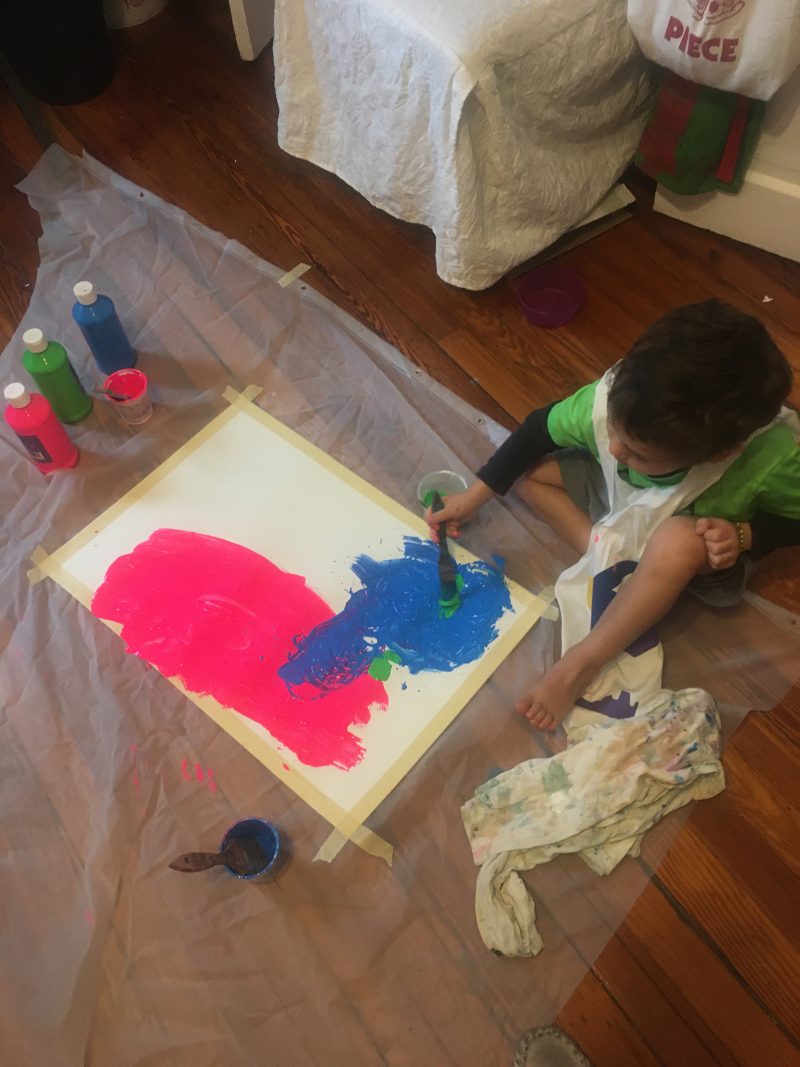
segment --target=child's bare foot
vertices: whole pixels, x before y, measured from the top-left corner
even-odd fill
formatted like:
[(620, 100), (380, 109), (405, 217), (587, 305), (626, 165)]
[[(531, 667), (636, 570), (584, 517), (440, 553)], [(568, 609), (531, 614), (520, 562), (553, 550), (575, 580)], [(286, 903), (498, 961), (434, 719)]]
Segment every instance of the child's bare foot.
[(588, 687), (599, 670), (594, 664), (582, 662), (568, 653), (554, 665), (536, 685), (515, 704), (515, 709), (527, 718), (531, 725), (541, 730), (553, 730), (559, 725)]

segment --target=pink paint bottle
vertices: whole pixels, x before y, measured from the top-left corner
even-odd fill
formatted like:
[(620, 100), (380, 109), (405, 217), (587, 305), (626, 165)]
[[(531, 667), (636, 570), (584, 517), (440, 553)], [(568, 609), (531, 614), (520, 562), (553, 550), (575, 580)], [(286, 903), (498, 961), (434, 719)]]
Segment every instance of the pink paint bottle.
[(4, 413), (5, 421), (17, 435), (38, 468), (45, 473), (58, 469), (74, 467), (78, 460), (79, 452), (56, 417), (48, 401), (39, 394), (28, 392), (22, 383), (12, 383), (5, 387), (4, 396), (8, 404)]

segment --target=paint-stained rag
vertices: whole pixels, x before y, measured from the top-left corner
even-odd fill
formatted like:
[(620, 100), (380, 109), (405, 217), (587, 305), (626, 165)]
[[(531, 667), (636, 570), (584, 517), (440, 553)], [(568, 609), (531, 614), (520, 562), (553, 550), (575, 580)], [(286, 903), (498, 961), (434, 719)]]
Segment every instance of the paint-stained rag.
[(475, 863), (481, 866), (476, 887), (476, 918), (485, 945), (508, 956), (537, 955), (543, 943), (535, 925), (535, 905), (518, 872), (536, 867), (563, 853), (576, 853), (598, 874), (609, 874), (625, 855), (638, 856), (642, 835), (666, 814), (696, 799), (710, 798), (724, 789), (724, 773), (719, 759), (720, 745), (719, 717), (713, 699), (701, 689), (687, 689), (673, 693), (665, 690), (633, 718), (584, 724), (568, 749), (552, 757), (529, 760), (483, 784), (461, 810)]

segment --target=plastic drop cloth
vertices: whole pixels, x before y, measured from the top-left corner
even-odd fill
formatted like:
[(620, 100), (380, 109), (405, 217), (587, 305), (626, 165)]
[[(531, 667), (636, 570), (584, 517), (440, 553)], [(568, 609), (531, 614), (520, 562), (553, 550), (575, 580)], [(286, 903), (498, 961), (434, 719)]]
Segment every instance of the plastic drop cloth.
[[(41, 265), (29, 310), (2, 359), (4, 382), (20, 376), (23, 329), (36, 325), (65, 343), (84, 382), (98, 381), (91, 358), (70, 318), (72, 284), (85, 276), (113, 297), (154, 389), (155, 416), (140, 428), (126, 428), (104, 404), (71, 432), (82, 452), (78, 468), (45, 479), (5, 427), (0, 432), (3, 513), (0, 750), (0, 1043), (4, 1062), (22, 1065), (135, 1064), (427, 1065), (504, 1063), (522, 1030), (552, 1020), (645, 884), (645, 873), (630, 859), (607, 882), (616, 905), (600, 915), (586, 900), (594, 875), (572, 856), (538, 868), (531, 879), (545, 948), (536, 960), (500, 960), (483, 948), (473, 913), (476, 874), (458, 808), (489, 775), (556, 747), (510, 711), (514, 696), (552, 659), (556, 623), (541, 621), (369, 821), (369, 826), (396, 847), (392, 868), (350, 845), (330, 864), (310, 862), (331, 829), (171, 685), (124, 650), (121, 642), (56, 584), (25, 577), (35, 547), (52, 551), (128, 490), (222, 409), (224, 386), (263, 385), (259, 404), (410, 508), (420, 475), (445, 466), (468, 474), (502, 436), (500, 428), (465, 406), (301, 282), (279, 288), (281, 271), (87, 158), (80, 162), (54, 146), (21, 185), (42, 218)], [(701, 685), (726, 704), (729, 729), (743, 709), (775, 704), (796, 677), (797, 640), (756, 602), (716, 615), (687, 603), (665, 628), (668, 686)], [(273, 819), (291, 841), (292, 860), (275, 883), (242, 883), (220, 869), (186, 877), (166, 866), (181, 851), (215, 848), (230, 823), (249, 814)], [(569, 554), (515, 500), (487, 507), (464, 541), (477, 554), (502, 553), (511, 576), (536, 591), (551, 584)], [(665, 849), (679, 822), (672, 816), (654, 832)]]

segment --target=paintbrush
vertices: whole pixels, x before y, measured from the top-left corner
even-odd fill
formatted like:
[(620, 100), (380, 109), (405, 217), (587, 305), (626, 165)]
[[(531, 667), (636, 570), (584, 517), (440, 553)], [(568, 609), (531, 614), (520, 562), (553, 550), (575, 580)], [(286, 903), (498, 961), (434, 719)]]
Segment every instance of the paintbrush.
[(182, 872), (191, 873), (212, 868), (217, 865), (223, 865), (242, 875), (253, 874), (261, 871), (267, 866), (269, 859), (254, 838), (236, 838), (229, 843), (223, 851), (214, 853), (202, 852), (194, 852), (181, 855), (169, 864), (170, 868)]
[[(437, 529), (439, 548), (438, 571), (441, 588), (439, 602), (440, 614), (444, 617), (449, 617), (457, 610), (461, 602), (456, 564), (448, 548), (446, 522), (440, 522)], [(431, 507), (434, 514), (444, 508), (444, 503), (438, 491), (433, 491)]]
[(98, 394), (106, 397), (117, 402), (130, 400), (130, 397), (102, 388), (97, 388), (93, 391)]

